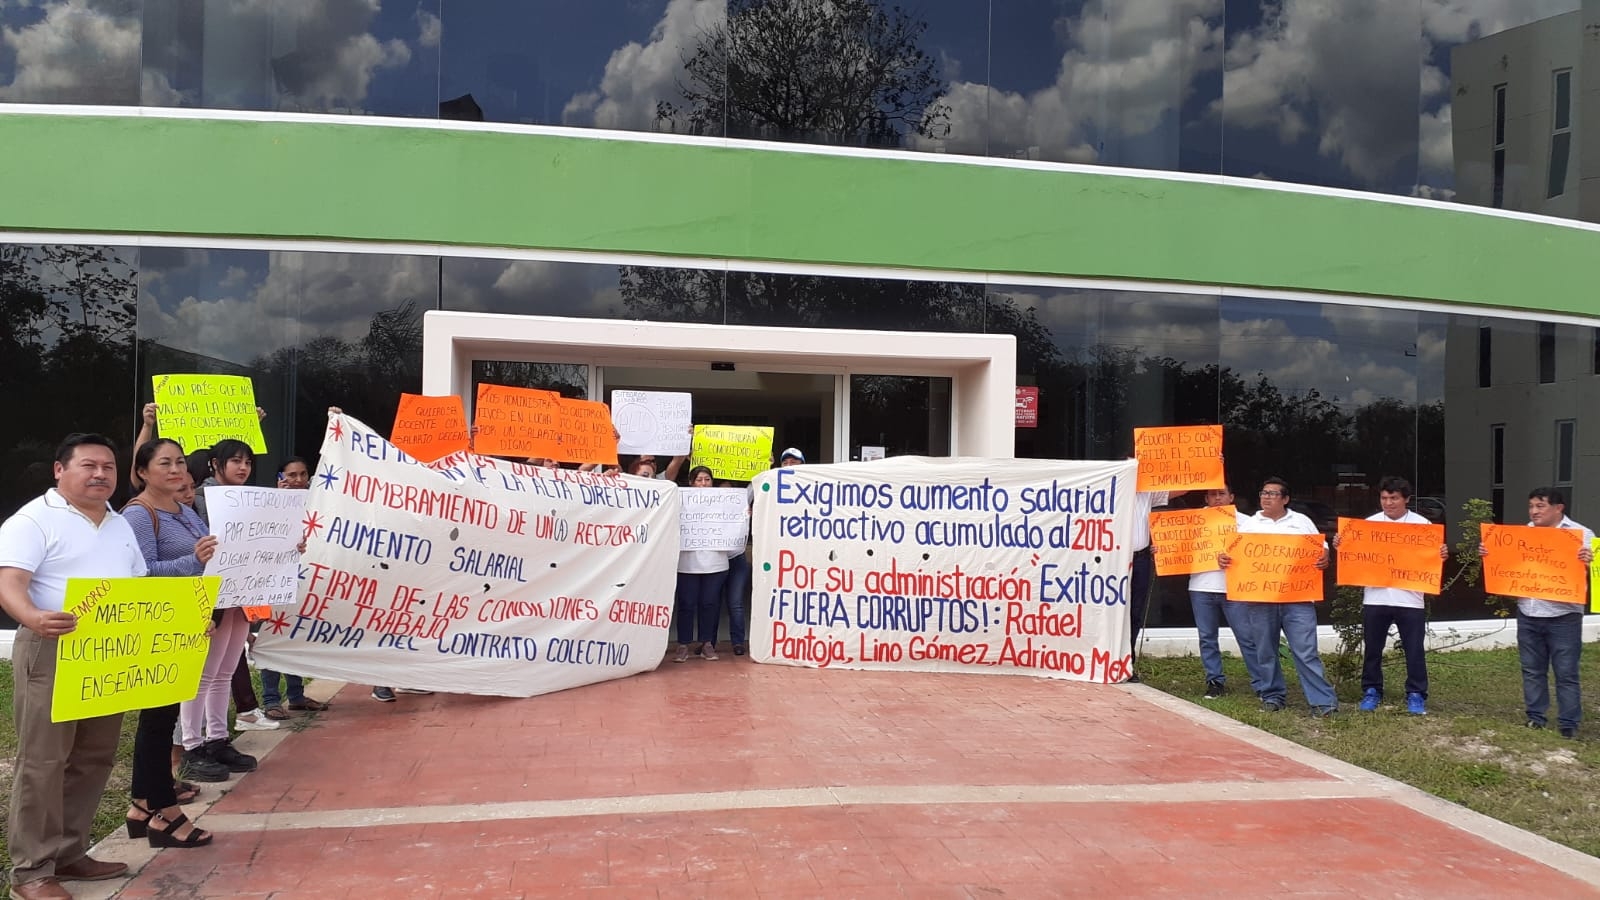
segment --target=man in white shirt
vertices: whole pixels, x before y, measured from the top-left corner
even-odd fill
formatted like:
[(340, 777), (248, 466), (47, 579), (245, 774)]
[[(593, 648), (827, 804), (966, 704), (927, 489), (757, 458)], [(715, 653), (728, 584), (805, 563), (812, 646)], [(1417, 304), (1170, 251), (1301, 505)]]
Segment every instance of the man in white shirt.
[[(1579, 668), (1582, 646), (1583, 605), (1532, 598), (1518, 598), (1517, 634), (1528, 728), (1545, 728), (1549, 703), (1549, 673), (1554, 670), (1560, 735), (1575, 739), (1582, 712)], [(1556, 527), (1581, 531), (1583, 540), (1577, 558), (1587, 566), (1592, 558), (1593, 531), (1566, 516), (1564, 493), (1552, 487), (1539, 487), (1530, 492), (1528, 503), (1529, 525), (1535, 527)], [(1480, 545), (1480, 553), (1487, 556), (1489, 551)]]
[[(1139, 647), (1139, 637), (1146, 619), (1150, 592), (1154, 581), (1155, 567), (1150, 542), (1150, 516), (1154, 509), (1166, 505), (1172, 497), (1185, 492), (1139, 492), (1135, 493), (1133, 528), (1129, 547), (1132, 551), (1128, 605), (1130, 610), (1131, 628), (1131, 649), (1136, 661)], [(1139, 681), (1136, 672), (1131, 680)]]
[[(1363, 614), (1364, 655), (1362, 684), (1363, 696), (1358, 707), (1364, 711), (1375, 711), (1383, 698), (1382, 657), (1391, 625), (1397, 629), (1405, 658), (1407, 672), (1405, 686), (1407, 713), (1425, 716), (1428, 687), (1425, 652), (1426, 618), (1424, 595), (1420, 592), (1394, 588), (1364, 587)], [(1403, 524), (1430, 525), (1429, 520), (1407, 508), (1413, 488), (1405, 478), (1384, 477), (1379, 484), (1380, 511), (1368, 517), (1367, 521), (1384, 521)], [(1448, 545), (1441, 543), (1438, 549), (1441, 560), (1448, 557)], [(1332, 543), (1338, 548), (1337, 534)]]
[[(1337, 697), (1326, 677), (1319, 653), (1315, 602), (1269, 603), (1240, 603), (1245, 612), (1245, 629), (1255, 647), (1257, 664), (1265, 685), (1258, 691), (1265, 711), (1282, 711), (1286, 706), (1286, 685), (1278, 655), (1280, 634), (1286, 639), (1304, 692), (1313, 716), (1326, 717), (1337, 713)], [(1321, 534), (1309, 518), (1288, 508), (1291, 497), (1290, 488), (1282, 478), (1270, 477), (1264, 480), (1258, 494), (1260, 511), (1240, 525), (1240, 533)], [(1218, 557), (1219, 564), (1225, 569), (1233, 562), (1225, 552)], [(1315, 564), (1321, 570), (1328, 564), (1325, 551)]]
[(147, 573), (133, 530), (107, 503), (116, 486), (117, 465), (111, 441), (99, 435), (73, 434), (58, 448), (54, 470), (57, 487), (32, 501), (0, 525), (0, 608), (19, 623), (13, 650), (13, 700), (18, 742), (7, 841), (13, 866), (11, 896), (20, 900), (72, 900), (59, 881), (111, 879), (126, 873), (127, 864), (96, 861), (87, 855), (92, 822), (116, 755), (122, 714), (56, 723), (51, 721), (58, 639), (76, 629), (76, 617), (64, 611), (68, 578), (133, 578)]
[[(1255, 648), (1245, 623), (1248, 612), (1246, 605), (1227, 599), (1225, 575), (1220, 566), (1213, 570), (1191, 574), (1188, 587), (1197, 633), (1199, 652), (1206, 678), (1204, 698), (1215, 699), (1226, 693), (1226, 683), (1220, 646), (1220, 629), (1222, 622), (1226, 620), (1238, 644), (1253, 687), (1258, 694), (1265, 686), (1265, 680), (1261, 678)], [(1230, 486), (1205, 491), (1206, 507), (1234, 506), (1235, 498)], [(1238, 526), (1242, 531), (1249, 518), (1236, 510), (1235, 515)]]

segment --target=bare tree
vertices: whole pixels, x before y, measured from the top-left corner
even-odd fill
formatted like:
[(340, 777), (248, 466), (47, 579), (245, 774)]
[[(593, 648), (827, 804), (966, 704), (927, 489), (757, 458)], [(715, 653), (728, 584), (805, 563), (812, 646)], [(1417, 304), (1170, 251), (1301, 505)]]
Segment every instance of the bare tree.
[(946, 89), (935, 60), (918, 45), (928, 25), (897, 6), (886, 8), (873, 0), (729, 0), (726, 21), (703, 34), (695, 51), (685, 59), (686, 81), (678, 84), (687, 108), (664, 102), (658, 105), (658, 118), (667, 123), (681, 123), (695, 133), (834, 144), (897, 146), (908, 133), (941, 138), (949, 131), (949, 108), (934, 101)]

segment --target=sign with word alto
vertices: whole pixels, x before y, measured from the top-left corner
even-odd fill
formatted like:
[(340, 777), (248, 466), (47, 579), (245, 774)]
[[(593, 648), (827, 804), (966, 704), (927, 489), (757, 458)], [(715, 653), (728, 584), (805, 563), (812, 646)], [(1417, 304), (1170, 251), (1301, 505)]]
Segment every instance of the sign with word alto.
[(153, 577), (68, 580), (64, 609), (79, 618), (74, 631), (59, 638), (51, 712), (53, 722), (71, 721), (166, 705), (194, 698), (209, 647), (208, 631), (220, 579), (203, 577)]
[(760, 662), (819, 667), (1029, 675), (1110, 683), (1126, 681), (1131, 673), (1129, 602), (1135, 462), (895, 458), (880, 461), (798, 466), (766, 471), (755, 482), (751, 656)]
[(184, 374), (153, 375), (154, 400), (157, 405), (157, 424), (160, 435), (178, 442), (186, 452), (207, 449), (224, 439), (242, 440), (257, 454), (267, 451), (250, 377), (243, 376)]
[(310, 494), (305, 490), (215, 485), (204, 488), (211, 531), (218, 539), (216, 551), (206, 565), (205, 574), (221, 578), (217, 608), (286, 605), (295, 603), (300, 554), (297, 548), (304, 531), (303, 521)]

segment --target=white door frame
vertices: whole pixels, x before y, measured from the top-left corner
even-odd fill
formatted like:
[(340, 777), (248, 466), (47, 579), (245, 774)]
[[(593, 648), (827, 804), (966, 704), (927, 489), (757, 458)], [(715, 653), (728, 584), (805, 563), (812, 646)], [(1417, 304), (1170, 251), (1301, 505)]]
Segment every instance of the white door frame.
[(1013, 458), (1017, 342), (1012, 335), (881, 331), (714, 325), (436, 311), (424, 315), (423, 392), (429, 395), (460, 395), (471, 414), (471, 367), (474, 360), (581, 363), (589, 366), (591, 395), (598, 398), (599, 368), (606, 365), (680, 367), (726, 362), (773, 372), (836, 372), (834, 460), (849, 460), (848, 377), (855, 374), (951, 377), (952, 382), (951, 451), (953, 456)]

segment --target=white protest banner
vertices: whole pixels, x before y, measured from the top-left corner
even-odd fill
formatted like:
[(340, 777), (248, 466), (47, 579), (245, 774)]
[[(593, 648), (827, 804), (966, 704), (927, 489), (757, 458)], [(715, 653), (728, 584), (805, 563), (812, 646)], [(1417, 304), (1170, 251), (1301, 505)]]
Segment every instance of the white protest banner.
[(1131, 674), (1129, 595), (1136, 462), (896, 458), (872, 462), (798, 466), (767, 471), (755, 481), (751, 656), (756, 660), (802, 666), (1033, 675), (1111, 683), (1125, 681)]
[(692, 393), (614, 390), (611, 395), (612, 420), (619, 434), (618, 454), (649, 454), (673, 456), (689, 456), (692, 436)]
[(217, 551), (206, 565), (204, 575), (221, 577), (217, 608), (295, 604), (301, 554), (297, 551), (309, 496), (307, 491), (243, 486), (212, 486), (204, 488), (211, 533), (218, 537)]
[(675, 589), (679, 514), (678, 488), (666, 481), (519, 465), (462, 451), (426, 465), (414, 461), (357, 419), (332, 415), (303, 523), (308, 548), (301, 562), (299, 606), (281, 610), (263, 626), (253, 652), (260, 667), (362, 683), (463, 693), (526, 697), (656, 669), (664, 654)]
[(749, 513), (750, 495), (747, 488), (686, 488), (681, 491), (680, 550), (744, 550), (749, 532)]

